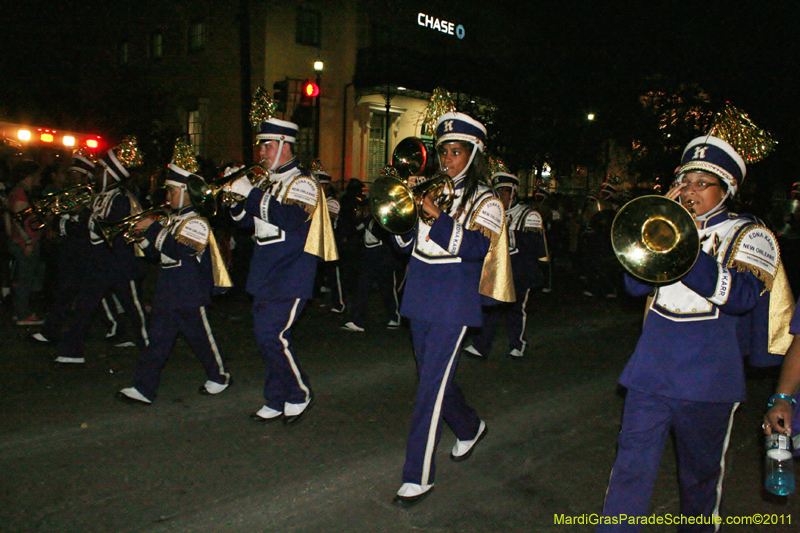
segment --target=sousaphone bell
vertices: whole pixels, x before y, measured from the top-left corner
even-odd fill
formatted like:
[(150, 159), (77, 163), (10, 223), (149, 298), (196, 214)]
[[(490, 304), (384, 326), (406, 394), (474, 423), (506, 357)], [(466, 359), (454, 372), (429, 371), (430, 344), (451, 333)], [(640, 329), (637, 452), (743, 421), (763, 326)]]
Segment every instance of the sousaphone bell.
[(683, 205), (662, 196), (650, 196), (637, 197), (620, 208), (613, 221), (611, 232), (612, 245), (618, 260), (629, 273), (647, 282), (663, 284), (678, 280), (691, 270), (698, 257), (700, 249), (699, 237), (693, 216)]

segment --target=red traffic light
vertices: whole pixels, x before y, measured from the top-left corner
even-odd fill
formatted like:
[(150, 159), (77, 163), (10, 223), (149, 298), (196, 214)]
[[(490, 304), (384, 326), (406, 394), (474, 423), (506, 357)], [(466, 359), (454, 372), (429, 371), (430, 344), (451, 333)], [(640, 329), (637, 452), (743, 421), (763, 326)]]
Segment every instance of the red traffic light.
[(319, 86), (315, 83), (309, 81), (304, 84), (303, 91), (304, 95), (308, 97), (317, 97), (320, 92)]

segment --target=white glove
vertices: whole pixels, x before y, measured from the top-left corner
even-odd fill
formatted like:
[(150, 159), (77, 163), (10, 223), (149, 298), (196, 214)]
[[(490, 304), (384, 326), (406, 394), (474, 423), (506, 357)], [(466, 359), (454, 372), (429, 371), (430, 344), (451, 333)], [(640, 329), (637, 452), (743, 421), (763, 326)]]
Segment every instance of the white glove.
[(232, 192), (246, 198), (249, 194), (253, 187), (249, 179), (245, 175), (235, 181), (231, 184), (230, 188)]
[(244, 164), (239, 166), (230, 166), (225, 169), (223, 176), (226, 177), (243, 168), (244, 168)]

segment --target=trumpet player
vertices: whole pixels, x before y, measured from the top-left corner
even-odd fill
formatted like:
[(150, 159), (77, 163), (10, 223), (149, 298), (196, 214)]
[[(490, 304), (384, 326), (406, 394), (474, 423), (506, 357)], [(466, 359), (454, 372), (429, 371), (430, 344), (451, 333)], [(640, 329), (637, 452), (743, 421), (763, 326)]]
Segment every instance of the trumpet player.
[(419, 378), (411, 425), (408, 437), (401, 485), (394, 500), (395, 505), (408, 508), (429, 495), (434, 488), (435, 454), (444, 421), (452, 430), (457, 439), (450, 454), (451, 460), (458, 462), (468, 459), (487, 432), (486, 424), (466, 401), (464, 394), (454, 380), (460, 347), (468, 327), (481, 326), (481, 301), (514, 301), (514, 294), (509, 263), (504, 210), (500, 201), (489, 187), (480, 183), (489, 181), (488, 169), (483, 153), (487, 131), (481, 123), (462, 113), (452, 112), (440, 116), (436, 129), (436, 145), (441, 169), (452, 179), (455, 190), (452, 204), (444, 210), (436, 204), (433, 189), (422, 199), (422, 209), (433, 222), (429, 225), (420, 219), (409, 234), (395, 236), (395, 244), (402, 251), (411, 255), (400, 313), (409, 319)]
[(223, 359), (213, 334), (206, 310), (211, 301), (212, 290), (214, 286), (210, 242), (212, 231), (208, 220), (201, 216), (189, 200), (186, 181), (192, 173), (172, 162), (169, 167), (169, 176), (165, 182), (169, 205), (174, 214), (166, 221), (146, 217), (136, 223), (135, 230), (142, 233), (141, 248), (145, 255), (160, 262), (160, 269), (153, 302), (153, 312), (150, 322), (150, 341), (146, 349), (140, 352), (134, 375), (134, 386), (121, 389), (116, 396), (124, 402), (149, 405), (154, 401), (159, 383), (161, 370), (179, 333), (183, 334), (204, 367), (207, 379), (199, 389), (201, 395), (215, 395), (224, 391), (231, 383), (231, 378), (224, 365)]
[[(676, 178), (666, 197), (684, 204), (692, 213), (700, 240), (699, 256), (689, 271), (677, 281), (660, 286), (625, 275), (625, 288), (634, 296), (652, 295), (639, 341), (618, 382), (627, 389), (616, 458), (609, 481), (599, 531), (641, 531), (641, 518), (649, 514), (649, 504), (667, 438), (672, 431), (675, 437), (680, 491), (680, 515), (701, 518), (702, 524), (691, 531), (715, 531), (714, 519), (718, 517), (727, 448), (735, 410), (745, 397), (744, 355), (750, 355), (750, 361), (766, 356), (769, 307), (770, 298), (780, 298), (787, 288), (774, 236), (755, 217), (730, 213), (725, 202), (736, 194), (746, 174), (745, 160), (729, 143), (713, 135), (696, 138), (686, 146)], [(612, 522), (623, 515), (631, 518), (626, 522)], [(739, 330), (748, 334), (740, 345)]]
[[(58, 235), (56, 286), (50, 307), (41, 330), (31, 335), (34, 340), (44, 343), (56, 343), (60, 338), (60, 334), (86, 273), (86, 259), (89, 243), (80, 227), (78, 213), (61, 214), (53, 223)], [(96, 164), (92, 157), (87, 153), (76, 151), (72, 156), (67, 172), (68, 186), (74, 186), (91, 180)], [(84, 227), (87, 220), (83, 220)]]
[(260, 124), (256, 139), (260, 158), (271, 174), (255, 186), (245, 176), (230, 184), (231, 191), (244, 199), (231, 208), (231, 215), (240, 227), (254, 227), (255, 248), (252, 256), (246, 289), (254, 298), (252, 308), (256, 341), (266, 367), (263, 405), (250, 416), (253, 421), (268, 423), (281, 420), (287, 425), (298, 422), (313, 405), (314, 397), (308, 377), (300, 365), (291, 337), (292, 327), (308, 300), (312, 298), (319, 257), (305, 251), (314, 217), (324, 217), (330, 227), (328, 211), (316, 180), (309, 171), (301, 167), (292, 150), (299, 126), (291, 122), (270, 118)]
[(140, 258), (135, 256), (134, 246), (119, 236), (113, 246), (106, 244), (95, 224), (96, 220), (120, 220), (140, 210), (137, 200), (119, 183), (130, 178), (134, 168), (142, 163), (135, 139), (129, 137), (108, 151), (98, 162), (95, 172), (95, 184), (100, 192), (93, 200), (89, 208), (79, 216), (80, 231), (87, 242), (86, 275), (73, 305), (73, 314), (59, 343), (56, 364), (85, 364), (84, 344), (91, 325), (92, 318), (105, 296), (112, 292), (117, 296), (125, 311), (125, 315), (132, 324), (137, 346), (142, 350), (148, 343), (145, 314), (139, 295), (137, 282), (144, 276), (144, 266)]

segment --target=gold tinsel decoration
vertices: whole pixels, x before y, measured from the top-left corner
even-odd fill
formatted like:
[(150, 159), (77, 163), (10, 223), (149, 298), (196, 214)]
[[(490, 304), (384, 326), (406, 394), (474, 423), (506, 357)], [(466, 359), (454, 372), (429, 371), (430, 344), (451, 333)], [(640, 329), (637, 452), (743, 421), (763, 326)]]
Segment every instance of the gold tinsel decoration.
[(250, 121), (253, 127), (257, 127), (262, 123), (267, 121), (275, 115), (275, 105), (273, 100), (269, 93), (262, 87), (258, 87), (255, 92), (252, 100), (250, 114)]
[(488, 161), (489, 174), (491, 176), (499, 172), (507, 173), (508, 174), (512, 174), (501, 159), (489, 156)]
[(751, 120), (746, 113), (727, 102), (725, 107), (715, 114), (709, 134), (725, 141), (733, 147), (743, 158), (747, 164), (755, 163), (763, 159), (775, 149), (777, 142), (770, 133), (757, 127)]
[(326, 172), (320, 160), (318, 159), (314, 159), (311, 164), (310, 169), (312, 173), (322, 172)]
[(142, 155), (138, 147), (136, 136), (126, 136), (114, 149), (115, 154), (121, 163), (127, 168), (139, 166), (143, 164)]
[(191, 173), (195, 173), (200, 169), (192, 147), (182, 138), (178, 138), (175, 143), (172, 161), (173, 164)]
[(439, 87), (434, 90), (430, 101), (424, 112), (423, 119), (423, 131), (432, 136), (435, 134), (436, 126), (439, 119), (443, 114), (455, 111), (456, 107), (452, 97), (446, 89)]

